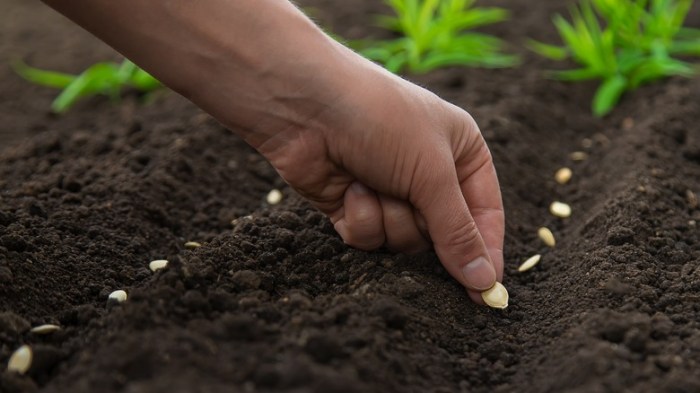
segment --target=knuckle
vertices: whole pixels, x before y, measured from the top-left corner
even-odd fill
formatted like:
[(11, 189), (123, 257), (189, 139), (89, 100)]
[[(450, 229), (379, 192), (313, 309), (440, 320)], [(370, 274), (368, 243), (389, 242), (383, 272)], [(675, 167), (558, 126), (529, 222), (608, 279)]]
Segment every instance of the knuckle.
[(464, 224), (456, 226), (456, 229), (450, 233), (450, 235), (441, 242), (443, 246), (447, 247), (447, 249), (453, 250), (464, 253), (478, 245), (480, 240), (480, 234), (475, 222), (471, 220)]

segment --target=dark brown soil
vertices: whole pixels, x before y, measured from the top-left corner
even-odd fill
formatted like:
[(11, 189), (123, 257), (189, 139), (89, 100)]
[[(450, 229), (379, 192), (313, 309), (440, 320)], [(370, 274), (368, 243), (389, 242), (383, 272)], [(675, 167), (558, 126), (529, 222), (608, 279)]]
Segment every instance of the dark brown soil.
[[(511, 70), (448, 69), (412, 79), (470, 111), (477, 119), (493, 151), (507, 208), (506, 283), (512, 304), (503, 312), (472, 305), (464, 291), (443, 270), (433, 252), (411, 257), (382, 252), (361, 252), (345, 246), (324, 217), (290, 192), (261, 157), (185, 100), (167, 92), (142, 105), (140, 97), (129, 96), (118, 106), (105, 99), (89, 99), (63, 118), (46, 114), (53, 92), (30, 86), (12, 74), (6, 62), (20, 56), (36, 65), (73, 72), (116, 54), (39, 4), (18, 0), (0, 2), (0, 364), (21, 344), (31, 345), (35, 353), (33, 367), (26, 376), (0, 371), (0, 392), (700, 392), (700, 79), (672, 79), (625, 96), (623, 104), (608, 119), (596, 120), (588, 114), (593, 86), (557, 83), (542, 78), (541, 69), (556, 66), (516, 48), (527, 37), (550, 38), (551, 12), (566, 10), (563, 1), (499, 0), (497, 3), (513, 10), (514, 21), (491, 30), (517, 44), (515, 50), (523, 52), (524, 66)], [(368, 14), (382, 9), (377, 1), (304, 1), (313, 8), (313, 14), (333, 31), (351, 37), (379, 33), (368, 26)], [(564, 200), (573, 206), (573, 216), (565, 221), (551, 217), (547, 211), (550, 201)], [(558, 238), (557, 248), (542, 247), (535, 230), (548, 225)], [(535, 253), (543, 253), (543, 262), (527, 274), (517, 274), (518, 263)], [(62, 331), (41, 337), (27, 331), (30, 326), (51, 322), (63, 326)], [(556, 185), (552, 175), (561, 166), (572, 166), (575, 174), (570, 185)], [(264, 205), (266, 192), (281, 186), (287, 197), (280, 206)], [(119, 305), (106, 302), (108, 293), (121, 288), (130, 294), (127, 302)], [(169, 267), (154, 274), (148, 269), (148, 261), (169, 258)], [(590, 159), (574, 163), (568, 158), (570, 151), (587, 151)], [(202, 241), (204, 247), (185, 251), (186, 240)], [(689, 22), (698, 27), (700, 16), (696, 9)]]

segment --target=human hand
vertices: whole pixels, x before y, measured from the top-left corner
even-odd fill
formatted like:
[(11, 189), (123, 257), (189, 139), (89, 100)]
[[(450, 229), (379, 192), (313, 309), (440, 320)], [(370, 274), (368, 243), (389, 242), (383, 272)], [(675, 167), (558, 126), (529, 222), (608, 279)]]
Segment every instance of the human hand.
[(502, 279), (503, 259), (504, 216), (499, 186), (490, 153), (475, 122), (468, 113), (419, 87), (360, 60), (353, 59), (355, 71), (344, 73), (339, 89), (342, 93), (322, 111), (307, 117), (305, 122), (291, 125), (280, 132), (276, 132), (257, 147), (291, 186), (329, 217), (345, 243), (360, 249), (371, 250), (384, 245), (393, 250), (414, 253), (434, 247), (439, 259), (451, 275), (469, 290), (470, 298), (483, 305), (480, 293)]
[(411, 253), (434, 247), (446, 270), (469, 290), (472, 299), (483, 304), (479, 293), (502, 279), (504, 219), (499, 187), (489, 151), (473, 119), (464, 111), (421, 88), (391, 74), (332, 40), (289, 1), (259, 0), (192, 2), (183, 0), (162, 2), (92, 0), (75, 1), (43, 0), (119, 50), (165, 84), (185, 96), (232, 129), (264, 155), (290, 185), (330, 217), (340, 235), (350, 245), (370, 251), (385, 244), (391, 249)]

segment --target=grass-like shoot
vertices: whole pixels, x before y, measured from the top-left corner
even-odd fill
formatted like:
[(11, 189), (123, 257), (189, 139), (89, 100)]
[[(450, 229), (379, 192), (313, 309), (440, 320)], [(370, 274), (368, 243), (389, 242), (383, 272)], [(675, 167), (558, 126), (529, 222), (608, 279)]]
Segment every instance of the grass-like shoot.
[(609, 113), (617, 104), (624, 93), (647, 83), (671, 76), (691, 77), (697, 73), (698, 68), (692, 64), (677, 58), (677, 56), (700, 56), (700, 30), (683, 27), (684, 22), (693, 0), (582, 0), (577, 7), (571, 8), (571, 23), (560, 15), (556, 15), (553, 21), (563, 42), (563, 46), (556, 46), (534, 41), (530, 41), (530, 48), (541, 55), (554, 60), (563, 60), (569, 58), (579, 64), (581, 68), (551, 72), (554, 78), (568, 81), (597, 80), (601, 81), (593, 99), (592, 108), (594, 115), (601, 117)]
[(149, 92), (162, 86), (159, 81), (127, 59), (120, 64), (112, 62), (102, 62), (92, 65), (79, 75), (75, 75), (52, 71), (39, 69), (31, 67), (20, 61), (14, 64), (15, 71), (23, 78), (38, 85), (59, 89), (63, 90), (54, 100), (51, 105), (52, 112), (63, 113), (70, 109), (80, 98), (95, 95), (106, 95), (117, 101), (123, 88), (130, 87), (142, 92)]
[(400, 38), (384, 41), (366, 40), (356, 41), (352, 44), (362, 55), (383, 65), (390, 71), (396, 73), (406, 70), (415, 73), (425, 73), (434, 69), (447, 66), (487, 67), (492, 68), (510, 67), (516, 65), (519, 59), (515, 56), (503, 53), (505, 45), (503, 41), (491, 35), (469, 31), (474, 28), (507, 20), (509, 15), (505, 9), (493, 7), (485, 8), (474, 7), (475, 0), (384, 0), (397, 15), (379, 17), (379, 25), (400, 34)]

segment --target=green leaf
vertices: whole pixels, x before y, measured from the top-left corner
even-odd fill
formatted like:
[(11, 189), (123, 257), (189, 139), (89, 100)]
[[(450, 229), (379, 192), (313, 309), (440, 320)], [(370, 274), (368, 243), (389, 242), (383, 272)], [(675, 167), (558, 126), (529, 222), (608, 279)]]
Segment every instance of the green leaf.
[(643, 84), (671, 76), (690, 76), (698, 73), (700, 68), (671, 57), (675, 55), (700, 56), (700, 29), (686, 28), (683, 24), (692, 4), (692, 0), (579, 0), (576, 6), (571, 9), (571, 22), (560, 15), (554, 17), (553, 22), (563, 43), (561, 47), (530, 41), (527, 45), (536, 53), (551, 59), (564, 59), (567, 54), (581, 67), (572, 70), (556, 71), (550, 74), (558, 79), (573, 81), (597, 79), (603, 81), (593, 100), (593, 113), (600, 116), (609, 112), (616, 104), (623, 93)]
[(18, 74), (30, 82), (45, 86), (62, 89), (61, 93), (55, 98), (51, 105), (52, 110), (56, 113), (63, 113), (69, 109), (82, 97), (93, 95), (106, 95), (117, 101), (123, 87), (131, 86), (141, 91), (147, 92), (163, 86), (159, 81), (127, 59), (120, 64), (109, 62), (96, 63), (77, 76), (51, 71), (42, 70), (30, 67), (19, 61), (14, 63), (13, 67)]
[(388, 30), (397, 31), (401, 32), (401, 22), (398, 18), (391, 16), (380, 15), (375, 18), (375, 24), (380, 27), (382, 27)]
[(83, 96), (97, 94), (106, 94), (114, 97), (118, 92), (119, 87), (118, 68), (114, 63), (97, 63), (90, 67), (76, 78), (72, 83), (68, 85), (56, 99), (52, 102), (52, 110), (57, 113), (63, 113), (69, 109), (77, 100)]
[(28, 66), (22, 61), (18, 60), (13, 63), (12, 66), (15, 72), (26, 80), (35, 84), (48, 87), (63, 89), (75, 80), (77, 76), (64, 73), (43, 70)]
[(600, 117), (604, 116), (610, 112), (618, 102), (627, 87), (627, 79), (621, 75), (617, 75), (604, 81), (602, 85), (597, 90), (593, 100), (593, 112), (596, 116)]
[(416, 71), (423, 72), (427, 72), (434, 69), (449, 66), (476, 66), (492, 68), (499, 68), (510, 67), (516, 64), (518, 60), (516, 56), (499, 55), (481, 56), (463, 52), (456, 52), (450, 53), (441, 52), (429, 54)]
[(386, 16), (379, 19), (380, 26), (397, 31), (403, 35), (399, 40), (350, 42), (353, 47), (366, 57), (382, 63), (387, 69), (397, 72), (407, 67), (413, 72), (427, 72), (435, 68), (450, 65), (497, 67), (511, 66), (517, 63), (517, 57), (501, 53), (504, 45), (501, 40), (486, 34), (475, 34), (468, 29), (502, 21), (508, 17), (508, 12), (500, 7), (482, 8), (473, 7), (475, 0), (384, 0), (393, 10), (396, 16)]
[(367, 58), (371, 60), (380, 62), (385, 63), (393, 56), (393, 52), (389, 50), (385, 47), (371, 47), (360, 51), (360, 54)]
[(680, 28), (678, 34), (677, 33), (677, 38), (681, 40), (691, 40), (700, 39), (700, 29), (692, 28)]
[(556, 79), (570, 81), (579, 81), (597, 79), (604, 77), (599, 70), (588, 68), (577, 69), (560, 71), (555, 71), (551, 72), (552, 76)]
[(693, 68), (685, 62), (673, 59), (649, 59), (639, 66), (630, 76), (630, 87), (635, 88), (641, 85), (664, 77), (673, 76), (677, 76), (690, 77), (695, 73)]
[(161, 82), (142, 69), (138, 68), (133, 74), (128, 83), (137, 89), (143, 92), (149, 92), (158, 88), (162, 87)]
[(700, 37), (696, 41), (681, 41), (673, 42), (669, 49), (670, 54), (685, 56), (700, 56)]
[(134, 63), (127, 59), (124, 59), (117, 71), (116, 76), (117, 80), (122, 84), (126, 84), (132, 77), (138, 68)]
[(507, 20), (509, 16), (508, 11), (500, 8), (484, 8), (480, 9), (475, 9), (468, 13), (449, 16), (449, 25), (451, 29), (456, 30), (472, 29), (478, 27), (495, 23)]
[(393, 73), (399, 73), (404, 68), (407, 63), (407, 57), (405, 53), (401, 52), (394, 55), (387, 60), (385, 64), (385, 68), (389, 71)]
[(569, 57), (569, 51), (564, 47), (546, 44), (538, 41), (532, 40), (528, 40), (526, 44), (527, 47), (534, 52), (544, 57), (554, 60), (563, 60)]

